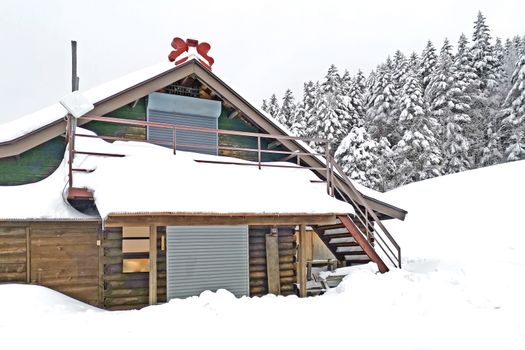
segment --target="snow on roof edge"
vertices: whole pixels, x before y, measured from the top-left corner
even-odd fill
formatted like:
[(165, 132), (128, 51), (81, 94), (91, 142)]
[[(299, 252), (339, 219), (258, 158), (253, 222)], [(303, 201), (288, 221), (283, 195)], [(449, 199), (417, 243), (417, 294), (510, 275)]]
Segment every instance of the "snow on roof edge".
[[(10, 121), (0, 124), (2, 131), (0, 135), (0, 144), (11, 142), (26, 135), (27, 134), (38, 130), (56, 122), (67, 115), (67, 111), (59, 102), (53, 104)], [(172, 62), (162, 62), (127, 74), (120, 77), (81, 92), (91, 103), (95, 104), (103, 100), (121, 92), (142, 82), (160, 75), (164, 74), (177, 67)]]

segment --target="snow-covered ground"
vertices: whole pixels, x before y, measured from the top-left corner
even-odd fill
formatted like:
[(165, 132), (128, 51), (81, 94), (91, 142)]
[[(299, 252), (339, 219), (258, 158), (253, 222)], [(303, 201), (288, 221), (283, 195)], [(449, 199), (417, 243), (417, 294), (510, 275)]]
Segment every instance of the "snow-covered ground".
[(353, 348), (360, 349), (525, 349), (525, 240), (522, 222), (521, 202), (525, 195), (525, 162), (515, 162), (411, 184), (384, 195), (410, 211), (406, 222), (393, 222), (388, 225), (399, 239), (404, 251), (404, 269), (376, 275), (373, 264), (352, 269), (340, 286), (323, 296), (304, 299), (289, 297), (236, 298), (226, 291), (205, 292), (200, 296), (145, 308), (139, 311), (109, 312), (89, 307), (42, 287), (18, 285), (0, 285), (0, 343), (2, 349), (72, 349), (118, 348), (135, 349), (155, 348), (208, 349), (275, 349), (300, 347), (307, 349)]

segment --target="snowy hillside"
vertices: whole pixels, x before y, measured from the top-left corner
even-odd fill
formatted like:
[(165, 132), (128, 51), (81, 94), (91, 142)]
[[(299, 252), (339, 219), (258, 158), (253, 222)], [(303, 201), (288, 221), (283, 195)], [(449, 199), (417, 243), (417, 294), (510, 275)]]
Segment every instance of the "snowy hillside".
[[(521, 217), (521, 201), (525, 194), (525, 162), (521, 161), (415, 183), (384, 194), (410, 211), (406, 222), (388, 223), (404, 249), (405, 269), (392, 271), (383, 275), (375, 274), (373, 265), (353, 269), (340, 286), (321, 297), (302, 299), (291, 297), (236, 298), (226, 291), (205, 292), (200, 296), (134, 311), (106, 312), (83, 306), (42, 287), (5, 285), (0, 287), (0, 335), (3, 348), (70, 349), (73, 343), (75, 348), (92, 349), (96, 347), (136, 349), (166, 347), (167, 343), (182, 349), (288, 349), (298, 347), (309, 349), (353, 348), (364, 349), (525, 349), (525, 240)], [(30, 328), (32, 337), (25, 336)]]

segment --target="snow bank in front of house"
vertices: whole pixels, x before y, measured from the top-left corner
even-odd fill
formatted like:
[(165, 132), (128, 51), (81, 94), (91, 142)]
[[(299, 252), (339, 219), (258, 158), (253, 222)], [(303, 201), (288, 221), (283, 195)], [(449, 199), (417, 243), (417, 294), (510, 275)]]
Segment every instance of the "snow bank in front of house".
[[(23, 284), (6, 284), (0, 286), (0, 301), (1, 305), (0, 309), (1, 313), (0, 322), (0, 331), (5, 327), (18, 321), (24, 322), (25, 321), (22, 317), (23, 314), (30, 314), (34, 317), (43, 316), (51, 314), (58, 314), (67, 315), (73, 313), (91, 311), (100, 312), (101, 310), (60, 293), (42, 286), (31, 286)], [(15, 300), (23, 300), (23, 303), (11, 302)]]
[(345, 348), (368, 349), (523, 349), (525, 345), (525, 240), (520, 217), (510, 220), (519, 210), (524, 188), (525, 162), (521, 161), (412, 184), (386, 194), (401, 200), (409, 211), (406, 223), (401, 221), (392, 233), (403, 243), (405, 268), (378, 275), (373, 264), (341, 270), (346, 276), (341, 284), (321, 297), (306, 298), (265, 296), (261, 298), (236, 298), (228, 291), (204, 292), (199, 296), (186, 299), (175, 299), (166, 304), (144, 308), (139, 311), (113, 312), (96, 312), (78, 307), (50, 294), (29, 291), (40, 287), (23, 285), (28, 291), (10, 290), (10, 285), (0, 285), (0, 336), (4, 348), (72, 349), (94, 349), (99, 347), (135, 349), (176, 347), (198, 349), (278, 349), (285, 348), (324, 349)]
[[(88, 174), (75, 174), (75, 186), (82, 186), (93, 190), (96, 204), (100, 214), (103, 218), (112, 213), (159, 213), (256, 214), (332, 214), (353, 213), (353, 207), (326, 194), (326, 184), (310, 182), (318, 179), (311, 171), (303, 169), (263, 167), (260, 169), (253, 163), (233, 158), (214, 156), (178, 151), (175, 156), (171, 149), (139, 142), (115, 142), (111, 144), (97, 139), (78, 137), (76, 149), (85, 151), (120, 154), (127, 155), (121, 158), (105, 158), (90, 156), (76, 156), (75, 167), (91, 169), (96, 170)], [(195, 160), (237, 162), (247, 165), (217, 164), (201, 163)], [(293, 164), (281, 162), (271, 164), (293, 166)]]

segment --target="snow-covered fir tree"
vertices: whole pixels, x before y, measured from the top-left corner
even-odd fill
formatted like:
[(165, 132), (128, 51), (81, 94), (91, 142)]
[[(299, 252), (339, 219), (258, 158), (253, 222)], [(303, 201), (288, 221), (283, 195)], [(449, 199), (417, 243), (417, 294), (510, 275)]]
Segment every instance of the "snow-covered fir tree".
[(408, 67), (413, 70), (418, 69), (416, 68), (420, 66), (420, 59), (417, 53), (413, 51), (408, 60)]
[[(358, 70), (355, 77), (355, 81), (360, 91), (364, 98), (364, 95), (366, 89), (367, 83), (367, 79), (364, 74), (361, 70)], [(363, 98), (363, 104), (365, 101)]]
[(494, 55), (494, 48), (491, 43), (491, 39), (490, 30), (481, 12), (480, 11), (474, 24), (474, 30), (471, 51), (476, 77), (471, 83), (476, 90), (472, 93), (472, 98), (470, 114), (471, 121), (468, 129), (469, 141), (471, 145), (470, 151), (471, 163), (475, 168), (492, 164), (497, 156), (499, 147), (498, 134), (498, 130), (500, 126), (500, 119), (498, 116), (502, 100), (498, 96), (498, 81), (500, 78), (498, 67), (499, 65)]
[(395, 92), (395, 88), (392, 76), (392, 71), (393, 69), (392, 62), (389, 57), (385, 64), (378, 66), (375, 72), (374, 77), (373, 84), (369, 93), (368, 103), (366, 115), (370, 133), (374, 139), (378, 140), (384, 137), (388, 139), (391, 134), (392, 128), (395, 123), (392, 119), (392, 112), (396, 99)]
[(394, 153), (392, 149), (391, 145), (386, 137), (381, 137), (377, 143), (376, 152), (379, 158), (378, 171), (380, 175), (380, 182), (377, 188), (373, 188), (382, 192), (395, 188), (397, 183), (397, 168), (396, 164), (394, 160)]
[(372, 94), (374, 84), (376, 83), (376, 75), (377, 75), (375, 70), (372, 70), (368, 75), (366, 78), (365, 83), (365, 89), (363, 95), (363, 99), (365, 108), (368, 110), (369, 107), (373, 105), (372, 98), (373, 100), (373, 92)]
[(409, 69), (408, 62), (404, 54), (399, 50), (394, 53), (393, 62), (393, 68), (392, 77), (396, 91), (400, 91), (403, 86), (405, 82), (408, 69)]
[(355, 126), (363, 126), (364, 124), (365, 111), (363, 97), (363, 90), (358, 81), (358, 77), (352, 77), (343, 79), (343, 89), (344, 93), (342, 97), (343, 98), (343, 102), (347, 116), (347, 122), (349, 129)]
[(266, 106), (266, 110), (265, 110), (269, 115), (278, 120), (280, 111), (280, 108), (278, 100), (275, 94), (272, 94)]
[(463, 34), (459, 37), (457, 48), (457, 52), (454, 60), (454, 64), (456, 68), (456, 75), (461, 82), (461, 88), (463, 92), (469, 94), (474, 93), (474, 82), (477, 78), (474, 66), (474, 61), (467, 37)]
[(277, 120), (282, 124), (287, 126), (290, 130), (295, 123), (296, 114), (296, 110), (295, 99), (291, 90), (287, 89), (284, 94), (282, 101), (282, 106), (281, 104), (280, 112)]
[[(331, 153), (335, 152), (339, 144), (348, 131), (348, 114), (346, 106), (343, 99), (342, 90), (341, 78), (335, 65), (332, 65), (320, 86), (319, 91), (319, 96), (316, 100), (316, 104), (314, 108), (317, 114), (315, 126), (315, 133), (317, 137), (327, 139), (331, 144)], [(316, 149), (320, 151), (324, 151), (324, 145), (317, 145)]]
[(513, 75), (512, 80), (513, 85), (509, 93), (505, 103), (507, 107), (507, 114), (502, 123), (502, 137), (506, 161), (512, 161), (525, 159), (525, 55), (522, 55), (516, 66), (516, 69)]
[(425, 48), (422, 53), (420, 63), (419, 73), (421, 78), (423, 91), (425, 90), (430, 81), (430, 77), (434, 69), (435, 69), (437, 57), (435, 47), (429, 39)]
[(261, 108), (263, 111), (268, 113), (268, 104), (266, 100), (267, 99), (263, 99), (262, 103)]
[(458, 74), (458, 69), (454, 63), (454, 58), (452, 54), (452, 48), (446, 38), (437, 61), (437, 65), (427, 88), (427, 99), (430, 104), (430, 113), (435, 118), (439, 125), (439, 131), (438, 135), (443, 159), (441, 169), (442, 174), (448, 174), (463, 171), (470, 168), (470, 164), (468, 154), (469, 146), (464, 127), (470, 120), (468, 113), (469, 109), (469, 97), (462, 92), (460, 79), (462, 74)]
[(497, 68), (498, 64), (496, 59), (494, 56), (494, 50), (491, 41), (490, 29), (485, 22), (485, 18), (480, 11), (474, 25), (474, 30), (472, 42), (472, 53), (474, 61), (474, 67), (479, 78), (478, 82), (479, 84), (478, 88), (482, 91), (494, 88), (497, 84)]
[(336, 161), (340, 164), (346, 174), (352, 179), (357, 181), (361, 184), (370, 188), (377, 189), (381, 188), (381, 175), (379, 167), (380, 160), (377, 154), (377, 144), (366, 131), (364, 127), (355, 125), (350, 131), (348, 135), (343, 139), (335, 154)]
[(400, 113), (399, 118), (399, 124), (402, 134), (400, 141), (393, 148), (394, 156), (397, 167), (397, 171), (394, 186), (399, 186), (409, 182), (422, 180), (440, 175), (440, 167), (442, 159), (438, 138), (436, 132), (438, 125), (434, 117), (427, 112), (427, 107), (423, 95), (423, 90), (417, 73), (410, 69), (398, 100)]
[(363, 97), (363, 92), (365, 88), (365, 79), (363, 74), (359, 71), (356, 77), (352, 77), (346, 71), (342, 78), (344, 95), (343, 97), (348, 117), (348, 121), (350, 130), (348, 134), (341, 142), (335, 154), (336, 159), (348, 176), (365, 186), (376, 189), (380, 188), (382, 184), (380, 169), (380, 158), (378, 154), (379, 149), (376, 141), (373, 140), (365, 128), (365, 111)]
[(302, 137), (314, 137), (315, 133), (314, 129), (316, 114), (314, 109), (317, 93), (318, 86), (311, 81), (307, 81), (309, 82), (304, 83), (303, 90), (303, 95), (301, 103), (298, 105), (297, 110), (295, 121), (291, 128), (294, 135)]

